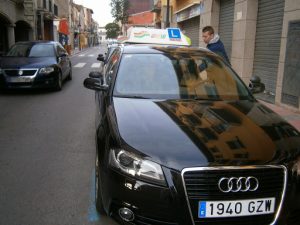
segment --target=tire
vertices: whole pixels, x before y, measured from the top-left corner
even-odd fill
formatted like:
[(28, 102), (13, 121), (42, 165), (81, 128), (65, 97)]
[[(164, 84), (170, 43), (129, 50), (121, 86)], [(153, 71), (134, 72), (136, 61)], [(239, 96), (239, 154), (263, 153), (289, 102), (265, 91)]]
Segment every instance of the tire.
[(56, 92), (57, 91), (61, 91), (62, 89), (62, 76), (61, 72), (59, 72), (55, 87)]
[(95, 196), (96, 208), (99, 214), (100, 213), (102, 215), (106, 215), (106, 213), (103, 206), (102, 199), (101, 185), (100, 172), (100, 167), (99, 163), (98, 150), (96, 154), (95, 165)]
[(72, 80), (72, 66), (70, 64), (70, 71), (67, 77), (67, 80), (70, 80), (68, 81)]

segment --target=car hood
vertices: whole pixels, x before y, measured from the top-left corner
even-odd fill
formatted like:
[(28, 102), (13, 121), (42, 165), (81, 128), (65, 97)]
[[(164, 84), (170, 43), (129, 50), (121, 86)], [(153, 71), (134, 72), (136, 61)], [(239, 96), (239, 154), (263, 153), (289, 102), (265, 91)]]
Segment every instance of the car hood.
[(25, 57), (2, 57), (0, 60), (0, 66), (2, 69), (9, 68), (38, 68), (55, 64), (57, 63), (55, 57), (36, 57), (38, 58), (32, 57), (33, 58)]
[(250, 101), (212, 101), (178, 100), (155, 101), (144, 99), (113, 98), (113, 103), (115, 111), (115, 120), (122, 143), (130, 146), (149, 157), (153, 161), (170, 168), (181, 170), (187, 167), (210, 166), (278, 164), (283, 163), (290, 158), (299, 156), (300, 136), (298, 131), (270, 109), (258, 102)]

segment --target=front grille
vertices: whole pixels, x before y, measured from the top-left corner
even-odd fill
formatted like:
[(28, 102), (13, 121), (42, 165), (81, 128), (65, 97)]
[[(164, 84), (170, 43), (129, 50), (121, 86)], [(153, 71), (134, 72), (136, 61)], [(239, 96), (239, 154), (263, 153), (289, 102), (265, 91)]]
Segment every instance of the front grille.
[[(243, 167), (203, 168), (199, 168), (185, 169), (182, 174), (190, 209), (195, 225), (205, 224), (222, 225), (230, 224), (231, 225), (248, 224), (265, 225), (270, 224), (275, 220), (276, 213), (279, 208), (285, 188), (285, 183), (286, 173), (283, 167), (273, 167)], [(213, 218), (198, 218), (198, 207), (199, 201), (216, 201), (237, 200), (241, 200), (261, 198), (269, 198), (271, 197), (275, 197), (275, 212), (272, 214), (235, 217)], [(219, 190), (218, 183), (222, 177), (248, 177), (252, 176), (257, 178), (259, 182), (259, 187), (256, 191), (240, 192), (234, 192), (224, 193)]]
[(37, 69), (20, 69), (22, 70), (14, 69), (5, 69), (4, 71), (7, 76), (19, 76), (21, 75), (19, 75), (19, 71), (22, 71), (22, 75), (21, 76), (34, 76), (37, 71)]

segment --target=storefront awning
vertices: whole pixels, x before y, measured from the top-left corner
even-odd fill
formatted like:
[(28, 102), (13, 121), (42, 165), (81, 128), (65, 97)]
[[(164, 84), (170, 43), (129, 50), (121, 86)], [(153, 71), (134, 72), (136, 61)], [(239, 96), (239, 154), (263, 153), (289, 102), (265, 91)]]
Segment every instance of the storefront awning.
[(190, 4), (183, 8), (175, 12), (176, 16), (176, 22), (181, 22), (185, 20), (190, 19), (194, 17), (199, 16), (204, 10), (204, 6), (203, 1), (199, 1), (201, 2), (195, 3)]
[(184, 10), (189, 8), (195, 5), (199, 5), (201, 3), (192, 3), (174, 12), (174, 14), (178, 14), (180, 12), (184, 11)]

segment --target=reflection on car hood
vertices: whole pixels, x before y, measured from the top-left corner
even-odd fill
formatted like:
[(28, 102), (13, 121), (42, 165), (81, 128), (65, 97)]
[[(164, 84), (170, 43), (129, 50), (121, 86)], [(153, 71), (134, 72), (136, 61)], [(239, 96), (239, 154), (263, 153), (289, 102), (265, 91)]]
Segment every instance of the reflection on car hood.
[(0, 61), (0, 66), (2, 69), (9, 68), (38, 68), (50, 65), (57, 64), (56, 59), (55, 57), (41, 57), (37, 58), (33, 57), (32, 58), (28, 57), (2, 57)]
[(283, 161), (299, 155), (300, 138), (299, 132), (271, 110), (258, 102), (244, 101), (234, 101), (230, 102), (218, 101), (175, 100), (157, 101), (153, 101), (145, 99), (136, 99), (114, 98), (114, 104), (116, 119), (119, 131), (120, 138), (130, 146), (147, 155), (154, 161), (168, 167), (180, 170), (187, 167), (222, 165), (249, 165), (270, 163), (269, 164), (283, 163)]

